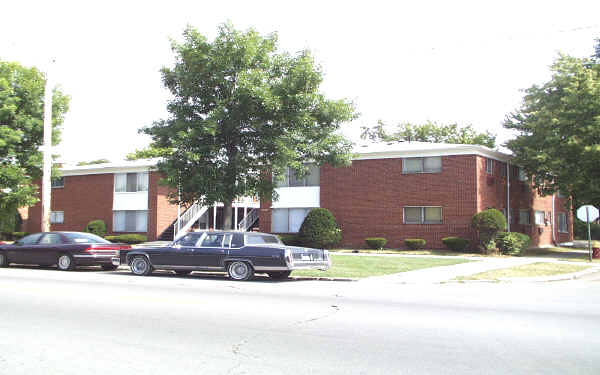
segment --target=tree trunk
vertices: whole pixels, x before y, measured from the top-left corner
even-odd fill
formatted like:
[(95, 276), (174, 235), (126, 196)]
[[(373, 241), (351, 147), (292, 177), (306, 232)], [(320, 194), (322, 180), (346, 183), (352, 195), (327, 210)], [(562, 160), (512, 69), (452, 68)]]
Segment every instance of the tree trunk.
[(224, 230), (228, 230), (232, 229), (232, 201), (222, 203), (224, 204), (223, 209), (223, 228)]

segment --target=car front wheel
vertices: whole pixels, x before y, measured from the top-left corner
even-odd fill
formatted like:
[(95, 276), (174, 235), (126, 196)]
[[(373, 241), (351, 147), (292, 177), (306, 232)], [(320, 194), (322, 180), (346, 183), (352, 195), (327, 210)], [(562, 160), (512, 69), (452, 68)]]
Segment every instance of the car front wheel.
[(7, 267), (8, 265), (8, 261), (6, 255), (2, 252), (0, 252), (0, 267)]
[(268, 275), (271, 278), (277, 280), (285, 279), (289, 277), (291, 273), (291, 271), (278, 271), (276, 272), (269, 272)]
[(130, 264), (131, 271), (136, 275), (141, 276), (145, 276), (149, 275), (152, 271), (152, 266), (149, 261), (145, 256), (137, 256), (133, 258)]
[(58, 257), (57, 262), (57, 266), (59, 270), (66, 271), (70, 271), (74, 269), (75, 268), (75, 264), (73, 259), (71, 255), (67, 254), (62, 254)]
[(228, 271), (229, 277), (237, 281), (244, 281), (252, 279), (254, 272), (253, 268), (249, 264), (245, 262), (239, 261), (231, 262), (228, 267)]

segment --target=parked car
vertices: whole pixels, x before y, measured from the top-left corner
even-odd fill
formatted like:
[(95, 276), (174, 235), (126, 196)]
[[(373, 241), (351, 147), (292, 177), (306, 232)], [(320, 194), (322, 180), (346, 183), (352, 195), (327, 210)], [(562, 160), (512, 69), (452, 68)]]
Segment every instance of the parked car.
[(100, 266), (105, 270), (114, 270), (120, 265), (119, 250), (131, 249), (130, 245), (118, 243), (114, 244), (94, 234), (77, 232), (44, 232), (28, 235), (10, 245), (0, 245), (0, 267), (7, 267), (10, 263), (23, 264), (30, 264), (48, 266), (57, 265), (58, 269), (67, 271), (72, 270), (77, 266)]
[(173, 270), (179, 274), (188, 274), (195, 270), (212, 271), (226, 271), (231, 279), (238, 280), (248, 280), (254, 277), (254, 273), (265, 273), (274, 279), (283, 279), (288, 277), (294, 269), (314, 269), (327, 270), (332, 264), (327, 250), (285, 246), (276, 235), (256, 232), (220, 231), (206, 231), (189, 233), (166, 247), (144, 248), (135, 248), (127, 253), (126, 260), (134, 274), (142, 276), (148, 275), (154, 270)]

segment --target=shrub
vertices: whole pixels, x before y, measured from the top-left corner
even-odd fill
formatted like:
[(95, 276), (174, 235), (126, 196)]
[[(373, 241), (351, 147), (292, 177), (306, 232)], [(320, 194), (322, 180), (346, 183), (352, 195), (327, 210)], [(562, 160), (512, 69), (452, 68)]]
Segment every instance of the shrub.
[(496, 245), (502, 254), (513, 255), (522, 255), (525, 250), (526, 250), (530, 243), (530, 237), (525, 234), (517, 232), (499, 232), (496, 237)]
[(13, 232), (12, 235), (12, 239), (14, 240), (18, 240), (29, 234), (30, 233), (24, 232)]
[(84, 232), (92, 233), (101, 237), (105, 237), (107, 231), (106, 226), (103, 220), (92, 220), (94, 221), (90, 221), (84, 229)]
[[(574, 231), (574, 235), (576, 239), (584, 240), (588, 240), (588, 234), (587, 223), (575, 218), (573, 223)], [(590, 229), (592, 240), (600, 240), (600, 224), (595, 223), (591, 223)]]
[(298, 235), (298, 239), (303, 245), (318, 248), (326, 248), (338, 243), (341, 239), (341, 232), (333, 215), (330, 211), (324, 208), (314, 208), (309, 212), (301, 226)]
[(469, 240), (457, 237), (444, 237), (446, 238), (442, 238), (442, 241), (447, 248), (451, 250), (461, 252), (459, 251), (464, 251), (467, 247), (470, 241)]
[(130, 244), (137, 244), (142, 243), (147, 241), (147, 236), (139, 234), (123, 234), (119, 235), (114, 235), (106, 236), (105, 239), (112, 242), (118, 242)]
[(387, 242), (387, 239), (379, 237), (369, 237), (371, 238), (366, 238), (365, 241), (368, 247), (372, 249), (379, 250), (383, 249)]
[(298, 236), (294, 234), (278, 234), (279, 237), (284, 244), (290, 246), (297, 246), (301, 245), (298, 239)]
[(421, 249), (425, 246), (426, 242), (426, 240), (422, 239), (405, 239), (404, 241), (406, 246), (410, 249), (413, 250)]
[(507, 221), (502, 212), (496, 209), (487, 209), (474, 215), (472, 219), (472, 228), (478, 232), (481, 248), (487, 251), (495, 249), (495, 241), (496, 235), (499, 231), (503, 231), (506, 229)]

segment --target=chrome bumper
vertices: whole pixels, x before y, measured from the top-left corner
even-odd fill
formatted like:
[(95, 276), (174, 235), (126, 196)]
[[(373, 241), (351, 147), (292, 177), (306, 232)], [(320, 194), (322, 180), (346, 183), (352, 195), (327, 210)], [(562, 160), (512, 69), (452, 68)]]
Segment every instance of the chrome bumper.
[(121, 264), (119, 256), (110, 255), (90, 254), (75, 254), (72, 256), (78, 260), (86, 261), (84, 262), (90, 261), (92, 262), (97, 261), (100, 263), (110, 263), (113, 265), (118, 266)]

